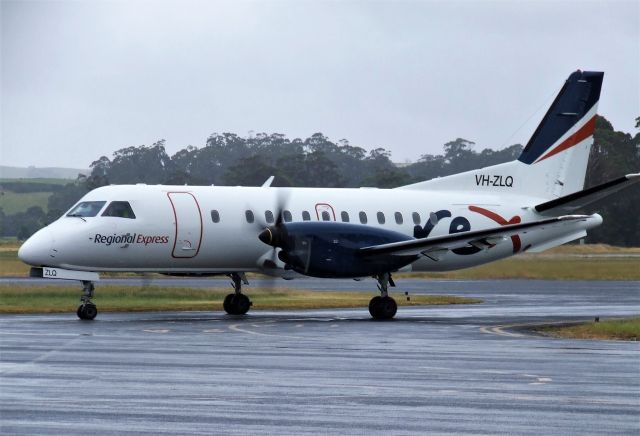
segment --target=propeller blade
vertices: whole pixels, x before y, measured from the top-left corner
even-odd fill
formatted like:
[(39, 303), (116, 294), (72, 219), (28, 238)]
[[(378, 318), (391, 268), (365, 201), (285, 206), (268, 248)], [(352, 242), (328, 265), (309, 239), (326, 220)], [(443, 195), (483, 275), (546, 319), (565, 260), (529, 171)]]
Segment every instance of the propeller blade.
[(284, 215), (290, 194), (289, 190), (285, 188), (277, 188), (276, 194), (275, 213), (276, 220), (274, 226), (279, 227), (283, 224), (284, 220)]

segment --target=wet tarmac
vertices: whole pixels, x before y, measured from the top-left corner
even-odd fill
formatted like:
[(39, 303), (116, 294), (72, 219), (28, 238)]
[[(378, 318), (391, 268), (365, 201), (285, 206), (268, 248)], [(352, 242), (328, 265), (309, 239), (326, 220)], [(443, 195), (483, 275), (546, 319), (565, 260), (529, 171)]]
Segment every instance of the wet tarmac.
[[(348, 310), (267, 312), (254, 311), (244, 317), (231, 317), (219, 312), (139, 313), (100, 313), (94, 322), (78, 321), (75, 314), (0, 316), (0, 431), (4, 434), (121, 434), (125, 433), (236, 434), (415, 434), (456, 432), (466, 434), (640, 434), (640, 346), (637, 342), (564, 340), (544, 337), (523, 329), (523, 325), (640, 314), (640, 282), (464, 281), (398, 280), (398, 289), (412, 293), (441, 293), (479, 297), (485, 304), (402, 309), (391, 323), (371, 321), (366, 309)], [(285, 282), (298, 287), (371, 291), (373, 282), (311, 281)]]

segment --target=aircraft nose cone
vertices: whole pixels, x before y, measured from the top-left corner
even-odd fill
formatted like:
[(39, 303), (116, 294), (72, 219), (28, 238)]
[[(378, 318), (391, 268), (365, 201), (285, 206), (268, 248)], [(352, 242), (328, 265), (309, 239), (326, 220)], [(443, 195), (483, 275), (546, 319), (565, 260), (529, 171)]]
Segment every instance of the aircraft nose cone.
[(50, 249), (52, 248), (53, 239), (49, 229), (45, 228), (35, 233), (22, 244), (18, 251), (18, 256), (20, 260), (27, 264), (34, 266), (40, 266), (48, 263)]

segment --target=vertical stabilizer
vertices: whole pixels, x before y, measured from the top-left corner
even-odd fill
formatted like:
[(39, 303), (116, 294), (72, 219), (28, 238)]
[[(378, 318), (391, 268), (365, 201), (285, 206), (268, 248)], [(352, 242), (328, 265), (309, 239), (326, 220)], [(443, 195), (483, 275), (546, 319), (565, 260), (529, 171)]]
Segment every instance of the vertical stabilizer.
[(597, 105), (600, 95), (604, 72), (585, 72), (577, 71), (571, 74), (524, 149), (518, 160), (527, 164), (537, 163), (549, 158), (576, 145), (593, 135)]
[(528, 195), (535, 197), (550, 199), (570, 194), (583, 189), (588, 159), (593, 139), (597, 109), (604, 73), (600, 72), (583, 72), (579, 70), (570, 75), (519, 157), (516, 161), (506, 163), (405, 186), (399, 189), (443, 189)]

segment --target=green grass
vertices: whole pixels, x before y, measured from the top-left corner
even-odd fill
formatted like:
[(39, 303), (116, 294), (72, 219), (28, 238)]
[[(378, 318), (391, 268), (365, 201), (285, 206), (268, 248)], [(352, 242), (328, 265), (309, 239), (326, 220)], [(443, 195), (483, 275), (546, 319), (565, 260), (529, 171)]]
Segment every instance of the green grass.
[(2, 249), (0, 246), (0, 276), (9, 277), (23, 277), (28, 276), (30, 267), (20, 261), (17, 257), (17, 250), (12, 249), (7, 251)]
[[(101, 311), (111, 311), (222, 310), (222, 300), (230, 291), (149, 286), (142, 288), (117, 285), (97, 285), (96, 296), (93, 300)], [(253, 310), (320, 309), (366, 307), (372, 295), (358, 292), (319, 292), (291, 289), (268, 290), (257, 288), (247, 288), (247, 293), (253, 301)], [(55, 286), (28, 287), (30, 286), (0, 285), (0, 313), (37, 313), (74, 312), (79, 304), (80, 288), (71, 284), (68, 289)], [(399, 306), (407, 306), (481, 303), (478, 299), (449, 296), (441, 296), (413, 295), (410, 302), (403, 298), (396, 298)]]
[(638, 341), (640, 338), (640, 317), (625, 319), (608, 320), (597, 322), (592, 322), (571, 326), (549, 327), (544, 327), (537, 330), (540, 332), (548, 335), (566, 338), (589, 339), (621, 340)]
[(48, 192), (16, 193), (9, 191), (3, 191), (0, 195), (0, 208), (2, 208), (5, 214), (9, 215), (24, 211), (33, 206), (39, 206), (46, 212), (48, 209), (48, 200), (52, 193)]
[(523, 255), (476, 267), (462, 270), (440, 273), (426, 273), (418, 272), (414, 273), (398, 274), (397, 277), (444, 279), (507, 279), (511, 278), (524, 279), (592, 280), (640, 280), (639, 259), (630, 257), (610, 258), (606, 257), (594, 258), (564, 257), (543, 257)]

